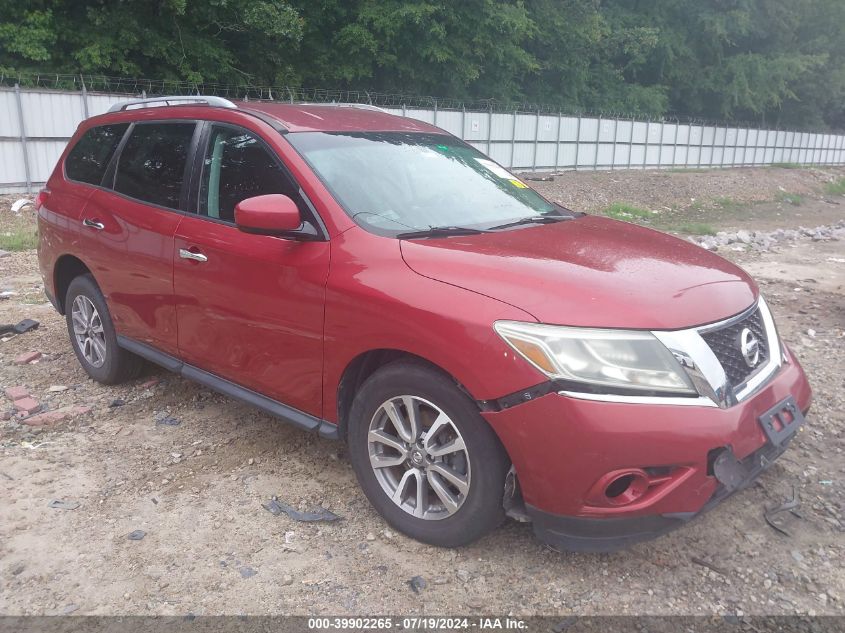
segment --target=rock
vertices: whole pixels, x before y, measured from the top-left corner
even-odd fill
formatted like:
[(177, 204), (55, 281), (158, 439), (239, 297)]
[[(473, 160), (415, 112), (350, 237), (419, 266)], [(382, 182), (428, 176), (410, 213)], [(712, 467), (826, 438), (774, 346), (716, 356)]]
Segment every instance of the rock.
[(10, 257), (11, 253), (8, 251), (4, 250), (0, 250), (0, 259)]
[(737, 231), (736, 236), (737, 240), (745, 244), (750, 244), (752, 240), (752, 236), (748, 231), (744, 230), (739, 230), (741, 231)]
[(465, 569), (458, 569), (456, 572), (456, 576), (461, 582), (466, 583), (471, 579), (471, 575), (469, 571)]
[(26, 415), (30, 415), (40, 410), (42, 405), (32, 398), (28, 396), (14, 401), (13, 404), (18, 411)]
[(443, 585), (448, 584), (449, 580), (449, 579), (443, 576), (440, 576), (433, 579), (433, 584), (438, 585)]
[(123, 406), (127, 403), (122, 399), (118, 398), (113, 400), (108, 404), (109, 408), (114, 408)]
[(5, 394), (8, 399), (14, 401), (19, 400), (25, 398), (29, 396), (28, 390), (22, 386), (13, 386), (5, 389)]
[(138, 541), (142, 540), (146, 536), (146, 532), (142, 530), (134, 530), (127, 535), (128, 540)]
[(17, 576), (21, 574), (25, 569), (25, 565), (23, 564), (18, 564), (12, 568), (11, 573), (13, 576)]
[(371, 542), (376, 540), (376, 536), (372, 533), (368, 533), (366, 536), (366, 540)]
[(242, 578), (250, 578), (256, 575), (257, 571), (250, 567), (244, 566), (239, 569), (239, 572)]
[(67, 386), (61, 385), (53, 385), (49, 387), (47, 391), (50, 393), (58, 393), (63, 392), (69, 389)]
[(810, 328), (807, 331), (808, 336), (812, 337), (810, 338), (815, 338), (816, 334), (816, 332), (814, 329)]
[(38, 360), (42, 357), (42, 353), (37, 351), (29, 351), (31, 352), (26, 352), (19, 355), (14, 359), (14, 363), (18, 365), (23, 365), (28, 364), (34, 362)]
[(425, 580), (422, 576), (413, 576), (408, 582), (411, 589), (415, 594), (418, 594), (428, 586)]
[(158, 385), (159, 381), (156, 377), (156, 379), (147, 380), (139, 385), (139, 388), (144, 389), (149, 389), (154, 387)]
[(800, 563), (804, 561), (804, 556), (797, 550), (791, 550), (790, 554), (795, 561)]
[(281, 583), (284, 586), (288, 586), (293, 584), (293, 580), (294, 580), (292, 575), (287, 574), (282, 576)]

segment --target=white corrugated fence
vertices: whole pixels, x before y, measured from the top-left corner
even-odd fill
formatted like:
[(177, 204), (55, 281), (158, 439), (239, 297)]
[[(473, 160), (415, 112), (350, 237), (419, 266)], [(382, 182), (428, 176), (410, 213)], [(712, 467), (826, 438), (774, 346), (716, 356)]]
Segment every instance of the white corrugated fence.
[[(845, 135), (731, 126), (685, 124), (671, 121), (651, 121), (524, 112), (507, 113), (487, 111), (385, 107), (390, 112), (432, 123), (467, 141), (500, 163), (515, 171), (737, 167), (791, 163), (803, 165), (845, 165)], [(31, 192), (46, 181), (65, 145), (80, 122), (86, 118), (105, 112), (111, 105), (134, 95), (109, 94), (18, 88), (0, 88), (0, 193)]]

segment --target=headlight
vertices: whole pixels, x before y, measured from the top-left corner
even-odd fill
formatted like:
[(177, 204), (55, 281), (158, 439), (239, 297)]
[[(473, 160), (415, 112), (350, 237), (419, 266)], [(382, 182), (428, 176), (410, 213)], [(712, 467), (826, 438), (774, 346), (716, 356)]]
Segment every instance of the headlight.
[(498, 321), (494, 326), (498, 334), (517, 352), (551, 379), (564, 380), (611, 388), (691, 394), (697, 393), (689, 377), (669, 350), (649, 332), (556, 326), (508, 321)]

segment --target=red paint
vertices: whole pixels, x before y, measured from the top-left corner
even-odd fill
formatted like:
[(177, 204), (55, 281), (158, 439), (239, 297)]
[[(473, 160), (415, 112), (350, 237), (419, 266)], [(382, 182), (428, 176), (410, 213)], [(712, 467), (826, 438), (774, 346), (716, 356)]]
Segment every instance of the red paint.
[[(544, 382), (546, 377), (514, 353), (491, 328), (496, 320), (534, 321), (579, 326), (662, 329), (685, 328), (730, 317), (750, 306), (759, 294), (755, 284), (739, 267), (681, 240), (637, 226), (595, 217), (466, 237), (405, 241), (373, 235), (356, 226), (281, 134), (251, 111), (275, 118), (292, 133), (310, 130), (440, 132), (426, 123), (361, 109), (248, 103), (236, 109), (189, 106), (144, 109), (97, 116), (82, 123), (70, 146), (92, 125), (125, 121), (169, 119), (210, 120), (238, 125), (261, 137), (280, 158), (313, 203), (327, 231), (327, 241), (302, 242), (249, 233), (193, 214), (151, 207), (112, 192), (65, 180), (62, 167), (67, 149), (47, 186), (51, 194), (39, 200), (39, 264), (49, 293), (57, 294), (56, 268), (68, 255), (84, 262), (105, 294), (119, 333), (147, 343), (210, 372), (333, 423), (338, 421), (338, 389), (344, 372), (357, 357), (372, 350), (397, 350), (422, 357), (453, 376), (476, 401), (497, 399)], [(549, 394), (502, 411), (484, 413), (514, 462), (526, 501), (548, 513), (584, 516), (634, 515), (698, 511), (712, 494), (717, 482), (705, 472), (708, 450), (729, 444), (740, 459), (764, 442), (756, 417), (791, 393), (804, 409), (810, 402), (810, 388), (797, 361), (790, 360), (756, 396), (729, 409), (595, 402)], [(643, 483), (622, 505), (599, 502), (608, 473), (633, 472), (652, 466), (670, 466), (670, 475)], [(203, 263), (179, 257), (180, 248), (209, 258)], [(273, 211), (261, 207), (247, 221), (254, 224)], [(82, 226), (85, 219), (104, 224), (101, 232)]]

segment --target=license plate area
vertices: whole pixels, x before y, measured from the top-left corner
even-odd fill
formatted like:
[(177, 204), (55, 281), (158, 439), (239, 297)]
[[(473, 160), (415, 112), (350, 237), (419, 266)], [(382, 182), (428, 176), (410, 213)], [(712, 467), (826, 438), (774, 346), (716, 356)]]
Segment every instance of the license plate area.
[(779, 446), (792, 437), (805, 422), (804, 417), (794, 398), (789, 396), (767, 411), (759, 417), (759, 422), (768, 440), (772, 445)]

